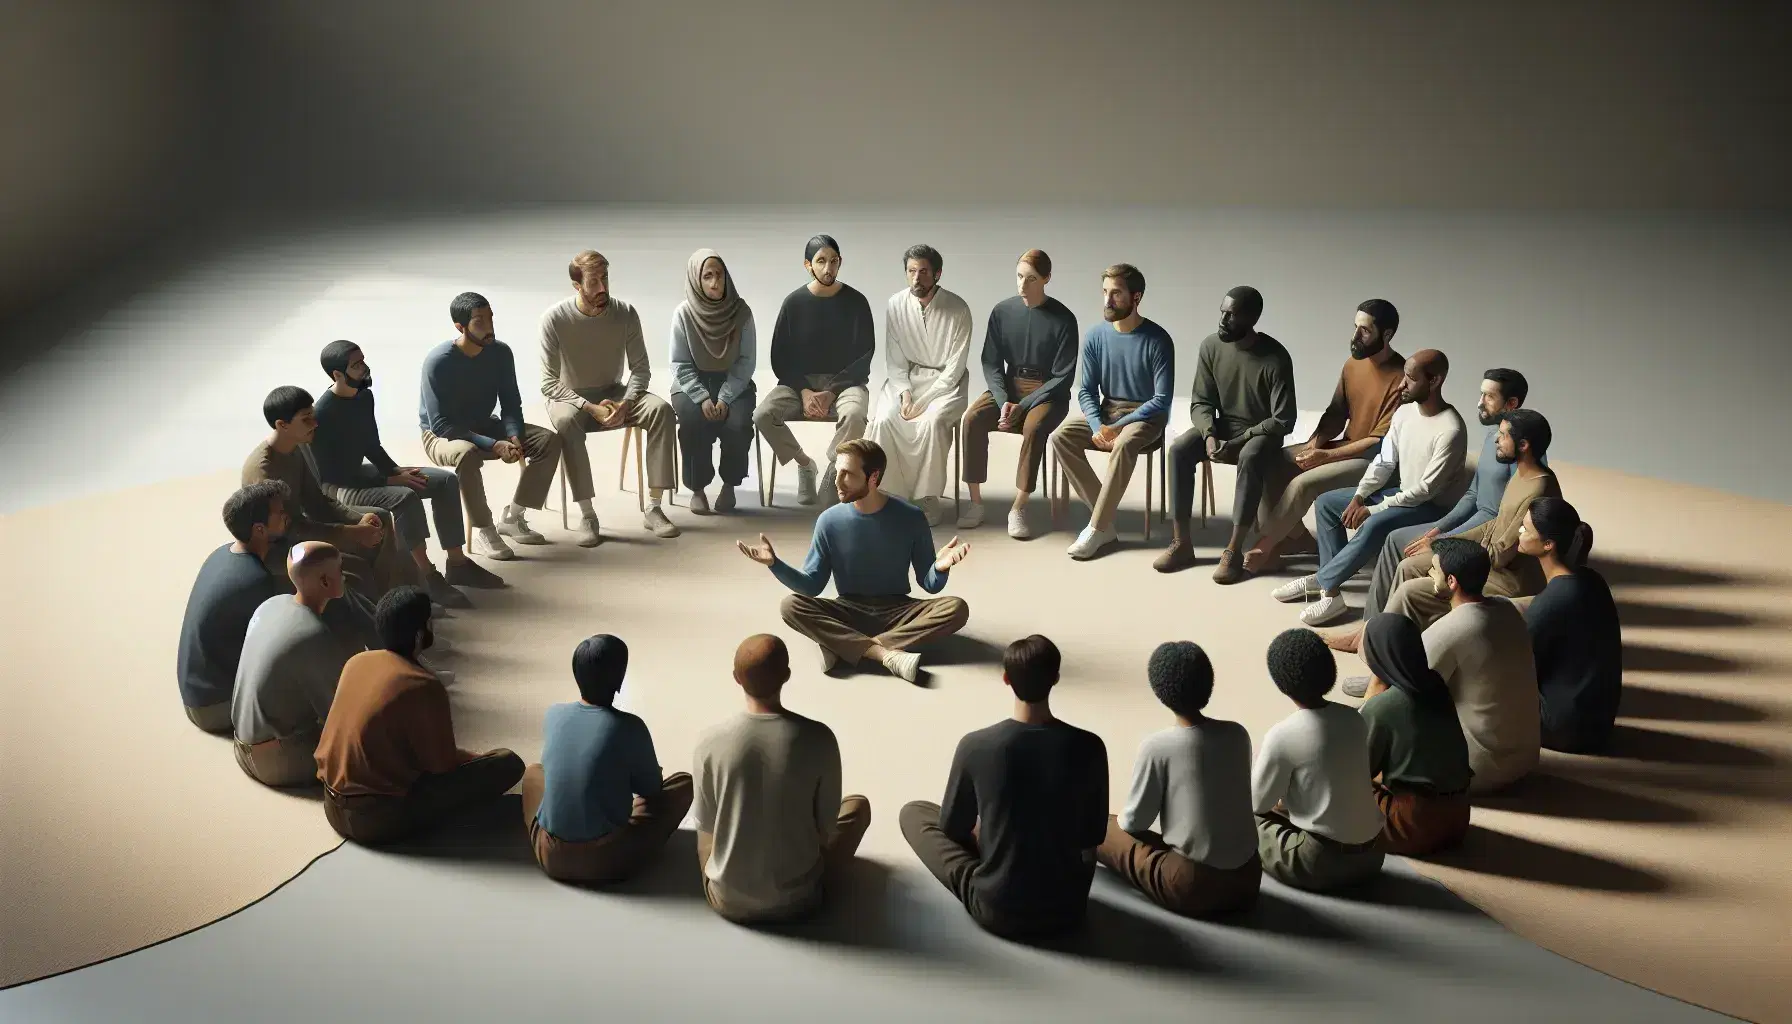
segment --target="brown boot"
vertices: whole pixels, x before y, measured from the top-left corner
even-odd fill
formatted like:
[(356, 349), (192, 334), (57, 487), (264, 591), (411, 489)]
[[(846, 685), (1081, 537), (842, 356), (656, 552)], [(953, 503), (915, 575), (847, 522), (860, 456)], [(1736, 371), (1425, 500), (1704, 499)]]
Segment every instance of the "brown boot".
[(1241, 566), (1241, 557), (1237, 549), (1227, 548), (1222, 553), (1213, 574), (1214, 582), (1224, 585), (1236, 584), (1247, 578), (1247, 574)]
[(1189, 537), (1191, 532), (1188, 521), (1179, 520), (1174, 523), (1172, 539), (1168, 548), (1160, 554), (1153, 564), (1153, 568), (1160, 573), (1176, 572), (1193, 566), (1196, 560)]

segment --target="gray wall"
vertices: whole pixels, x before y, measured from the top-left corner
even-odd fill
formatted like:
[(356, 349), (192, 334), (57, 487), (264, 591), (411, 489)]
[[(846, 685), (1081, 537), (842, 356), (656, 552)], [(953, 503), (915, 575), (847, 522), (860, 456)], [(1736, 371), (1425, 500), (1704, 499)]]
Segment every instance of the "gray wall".
[(133, 273), (120, 258), (150, 238), (185, 226), (211, 166), (209, 101), (219, 77), (213, 60), (217, 5), (203, 0), (6, 0), (0, 7), (0, 298), (0, 322), (87, 276), (97, 297), (130, 289)]
[(1771, 71), (1792, 48), (1792, 4), (1773, 2), (1336, 2), (1329, 0), (1074, 2), (1067, 0), (614, 0), (260, 0), (240, 6), (246, 172), (258, 193), (326, 200), (793, 202), (1111, 202), (1340, 208), (1788, 208), (1790, 75)]

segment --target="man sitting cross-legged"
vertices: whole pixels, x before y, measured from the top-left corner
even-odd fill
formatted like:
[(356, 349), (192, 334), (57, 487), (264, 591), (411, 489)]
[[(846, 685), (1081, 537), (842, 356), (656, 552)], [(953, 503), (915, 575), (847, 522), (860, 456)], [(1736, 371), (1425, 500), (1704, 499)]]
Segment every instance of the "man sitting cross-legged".
[(1280, 633), (1268, 647), (1268, 669), (1277, 688), (1294, 703), (1298, 710), (1266, 732), (1252, 774), (1259, 847), (1265, 873), (1294, 888), (1318, 892), (1360, 882), (1379, 873), (1385, 856), (1379, 842), (1384, 823), (1371, 782), (1368, 725), (1353, 708), (1325, 700), (1337, 677), (1333, 654), (1317, 634), (1303, 628)]
[(177, 678), (181, 699), (189, 720), (204, 731), (228, 735), (233, 727), (231, 708), (237, 670), (249, 621), (263, 602), (283, 592), (280, 584), (267, 570), (265, 562), (270, 544), (287, 530), (285, 505), (291, 495), (284, 483), (268, 480), (244, 486), (232, 494), (223, 507), (223, 520), (234, 540), (212, 551), (201, 567), (186, 604), (177, 653)]
[(651, 735), (641, 718), (613, 707), (628, 667), (628, 647), (614, 635), (595, 635), (581, 642), (572, 656), (572, 670), (581, 695), (577, 702), (552, 705), (545, 714), (542, 762), (528, 766), (522, 779), (523, 813), (538, 864), (548, 876), (565, 882), (600, 883), (622, 880), (638, 871), (658, 853), (689, 810), (692, 799), (692, 776), (681, 772), (662, 778)]
[(316, 750), (317, 776), (325, 787), (325, 814), (332, 827), (343, 837), (369, 846), (391, 842), (426, 828), (463, 805), (499, 797), (517, 783), (526, 768), (516, 753), (500, 748), (479, 755), (457, 747), (446, 687), (420, 658), (434, 640), (429, 599), (421, 589), (405, 585), (384, 596), (375, 612), (380, 647), (357, 654), (345, 665)]
[(703, 735), (694, 754), (694, 812), (699, 862), (706, 898), (716, 913), (737, 923), (772, 923), (801, 917), (820, 907), (828, 882), (849, 864), (872, 819), (869, 801), (861, 795), (841, 797), (842, 769), (838, 741), (827, 725), (789, 711), (781, 704), (781, 691), (790, 674), (788, 649), (779, 637), (759, 633), (744, 640), (735, 653), (733, 675), (745, 694), (746, 710)]
[(1050, 935), (1073, 929), (1084, 921), (1097, 848), (1105, 834), (1108, 779), (1105, 745), (1097, 735), (1059, 720), (1051, 712), (1048, 695), (1060, 677), (1061, 653), (1049, 639), (1036, 634), (1010, 644), (1004, 656), (1004, 681), (1014, 692), (1011, 718), (964, 736), (958, 745), (948, 777), (943, 806), (919, 800), (905, 805), (900, 814), (901, 832), (924, 865), (959, 899), (978, 923), (995, 934), (1014, 937)]
[(345, 662), (361, 650), (331, 631), (323, 616), (325, 607), (345, 594), (340, 552), (325, 542), (302, 542), (289, 549), (289, 574), (297, 593), (270, 597), (256, 610), (248, 625), (232, 700), (236, 761), (247, 775), (267, 785), (279, 787), (307, 785), (316, 781), (315, 750)]
[[(824, 672), (870, 658), (907, 682), (917, 681), (921, 656), (908, 648), (958, 632), (968, 620), (968, 604), (958, 597), (910, 598), (910, 571), (924, 591), (934, 595), (945, 587), (950, 569), (965, 558), (971, 547), (955, 538), (936, 553), (924, 512), (912, 504), (884, 494), (878, 487), (886, 463), (881, 446), (867, 438), (846, 443), (837, 450), (837, 487), (842, 503), (824, 510), (816, 520), (810, 551), (801, 570), (779, 560), (768, 537), (760, 533), (758, 545), (738, 542), (739, 551), (770, 569), (779, 581), (795, 592), (780, 607), (785, 623), (821, 645)], [(819, 597), (832, 576), (838, 595), (834, 600)]]
[[(1202, 713), (1213, 692), (1214, 676), (1210, 660), (1200, 646), (1187, 641), (1161, 644), (1149, 660), (1148, 675), (1153, 694), (1174, 714), (1174, 726), (1146, 737), (1140, 747), (1127, 804), (1121, 815), (1108, 819), (1106, 838), (1097, 852), (1100, 863), (1167, 909), (1189, 917), (1206, 917), (1245, 908), (1256, 901), (1262, 874), (1252, 810), (1250, 736), (1241, 724), (1207, 717)], [(1150, 830), (1161, 819), (1162, 833)]]

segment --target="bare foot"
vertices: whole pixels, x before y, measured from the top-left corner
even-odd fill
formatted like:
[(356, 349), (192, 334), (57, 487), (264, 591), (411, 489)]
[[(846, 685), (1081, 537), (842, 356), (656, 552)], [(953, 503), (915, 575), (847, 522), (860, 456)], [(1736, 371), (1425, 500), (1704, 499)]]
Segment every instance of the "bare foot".
[(1266, 550), (1260, 547), (1254, 547), (1244, 553), (1243, 565), (1246, 571), (1253, 574), (1262, 574), (1278, 572), (1281, 566), (1281, 560), (1278, 554), (1272, 550)]

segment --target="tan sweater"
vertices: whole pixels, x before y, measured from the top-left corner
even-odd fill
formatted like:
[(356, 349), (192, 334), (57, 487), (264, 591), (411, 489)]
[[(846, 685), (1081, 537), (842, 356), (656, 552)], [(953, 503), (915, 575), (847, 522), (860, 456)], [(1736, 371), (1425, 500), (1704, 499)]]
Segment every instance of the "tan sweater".
[(1508, 568), (1518, 559), (1530, 557), (1520, 555), (1517, 549), (1519, 531), (1528, 509), (1540, 497), (1561, 497), (1561, 492), (1554, 473), (1546, 468), (1537, 475), (1528, 478), (1521, 473), (1514, 473), (1506, 486), (1495, 518), (1461, 533), (1459, 537), (1481, 544), (1487, 552), (1495, 569)]
[(623, 400), (634, 401), (646, 392), (650, 379), (650, 364), (637, 311), (630, 305), (612, 296), (603, 313), (593, 317), (581, 312), (573, 295), (545, 310), (540, 327), (543, 396), (550, 402), (565, 402), (581, 409), (587, 402), (578, 392), (610, 387), (621, 381), (625, 365), (629, 374)]
[(293, 497), (286, 510), (291, 522), (290, 535), (299, 539), (317, 539), (358, 550), (360, 546), (352, 539), (346, 528), (360, 523), (361, 516), (325, 493), (302, 448), (286, 453), (273, 451), (269, 441), (264, 440), (253, 449), (242, 467), (241, 481), (243, 485), (269, 480), (277, 480), (285, 483)]

